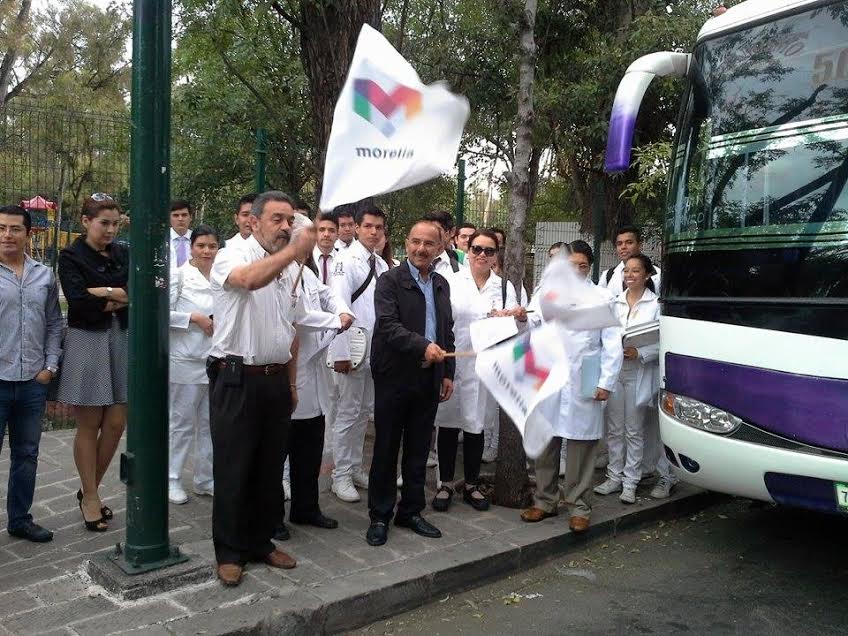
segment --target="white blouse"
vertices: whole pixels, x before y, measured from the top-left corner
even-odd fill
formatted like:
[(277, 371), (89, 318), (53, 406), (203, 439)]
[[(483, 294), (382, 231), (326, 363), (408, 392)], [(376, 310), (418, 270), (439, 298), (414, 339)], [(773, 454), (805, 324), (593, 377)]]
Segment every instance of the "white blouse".
[(170, 381), (179, 384), (206, 384), (208, 380), (206, 375), (205, 364), (211, 345), (211, 337), (207, 336), (199, 326), (191, 322), (191, 313), (199, 313), (208, 316), (213, 314), (213, 301), (210, 283), (199, 270), (187, 261), (184, 265), (171, 271), (170, 284)]

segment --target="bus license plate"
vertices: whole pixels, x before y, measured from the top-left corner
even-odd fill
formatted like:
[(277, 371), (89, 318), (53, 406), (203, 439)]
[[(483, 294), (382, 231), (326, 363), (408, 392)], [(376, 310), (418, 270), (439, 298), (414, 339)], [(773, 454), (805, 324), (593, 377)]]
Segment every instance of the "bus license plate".
[(848, 484), (835, 482), (835, 490), (838, 508), (843, 511), (848, 512)]

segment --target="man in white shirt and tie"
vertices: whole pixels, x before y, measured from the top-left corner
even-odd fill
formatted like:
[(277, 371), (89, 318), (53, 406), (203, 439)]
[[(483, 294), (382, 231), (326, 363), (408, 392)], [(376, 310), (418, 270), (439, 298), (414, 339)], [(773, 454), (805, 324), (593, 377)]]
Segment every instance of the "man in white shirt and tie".
[(443, 242), (443, 249), (433, 262), (434, 271), (440, 274), (449, 280), (455, 272), (459, 271), (461, 265), (453, 248), (454, 229), (452, 216), (446, 211), (438, 210), (429, 212), (424, 215), (424, 220), (432, 222), (439, 227), (441, 238)]
[(245, 195), (240, 198), (237, 204), (237, 210), (234, 215), (234, 222), (238, 229), (237, 233), (226, 241), (226, 246), (230, 247), (245, 241), (252, 235), (252, 228), (250, 219), (252, 205), (257, 196), (254, 192)]
[(338, 227), (338, 238), (335, 242), (335, 248), (337, 252), (341, 252), (350, 248), (354, 241), (356, 236), (356, 226), (354, 214), (351, 207), (345, 206), (346, 207), (337, 208), (332, 212), (336, 218)]
[[(362, 468), (363, 447), (368, 418), (374, 406), (374, 387), (370, 367), (370, 340), (373, 334), (375, 319), (374, 294), (377, 278), (388, 270), (388, 265), (374, 251), (385, 230), (385, 214), (377, 207), (367, 207), (357, 213), (356, 232), (359, 240), (353, 242), (350, 248), (338, 254), (330, 285), (356, 317), (350, 330), (337, 336), (330, 345), (330, 357), (337, 375), (339, 398), (334, 424), (334, 465), (332, 490), (341, 501), (354, 502), (361, 500), (355, 486), (368, 489), (368, 477)], [(358, 328), (364, 331), (368, 342), (365, 357), (357, 368), (352, 367), (350, 336)]]
[(181, 267), (190, 257), (190, 244), (191, 232), (189, 228), (192, 220), (192, 208), (190, 203), (185, 200), (178, 199), (172, 201), (170, 205), (170, 223), (171, 227), (169, 240), (170, 254), (170, 264), (171, 268)]
[(315, 263), (319, 280), (325, 285), (330, 285), (331, 278), (334, 270), (334, 264), (338, 254), (335, 248), (338, 235), (338, 220), (332, 213), (321, 213), (318, 217), (316, 222), (317, 236), (316, 246), (313, 250), (313, 259)]

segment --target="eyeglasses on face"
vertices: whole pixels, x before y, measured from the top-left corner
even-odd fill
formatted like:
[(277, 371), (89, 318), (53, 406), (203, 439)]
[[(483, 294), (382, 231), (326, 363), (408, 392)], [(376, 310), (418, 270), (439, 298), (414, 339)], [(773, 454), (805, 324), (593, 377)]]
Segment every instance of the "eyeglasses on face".
[(478, 245), (472, 245), (469, 250), (475, 255), (480, 255), (482, 252), (487, 257), (493, 257), (497, 253), (497, 249), (493, 247), (485, 247)]
[(101, 192), (95, 192), (90, 195), (91, 199), (98, 202), (105, 201), (113, 201), (114, 199), (108, 194)]

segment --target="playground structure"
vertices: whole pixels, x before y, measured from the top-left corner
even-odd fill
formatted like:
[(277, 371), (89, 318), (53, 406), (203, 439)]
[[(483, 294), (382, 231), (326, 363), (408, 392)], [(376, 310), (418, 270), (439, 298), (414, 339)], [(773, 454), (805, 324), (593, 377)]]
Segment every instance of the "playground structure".
[(59, 251), (75, 240), (80, 233), (70, 231), (70, 224), (65, 221), (63, 229), (63, 220), (60, 206), (53, 202), (39, 195), (30, 199), (20, 201), (20, 206), (30, 212), (33, 224), (28, 247), (28, 252), (33, 258), (42, 262), (48, 262), (55, 263)]

